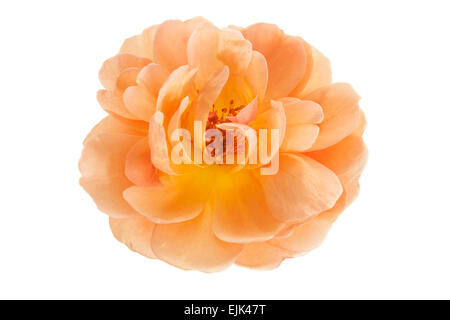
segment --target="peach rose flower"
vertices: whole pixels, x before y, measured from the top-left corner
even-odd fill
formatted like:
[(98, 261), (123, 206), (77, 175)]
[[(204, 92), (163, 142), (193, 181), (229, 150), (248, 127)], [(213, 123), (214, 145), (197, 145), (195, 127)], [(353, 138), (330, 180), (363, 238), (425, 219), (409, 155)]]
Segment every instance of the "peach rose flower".
[[(359, 178), (367, 159), (367, 150), (361, 136), (365, 127), (365, 117), (358, 104), (360, 98), (348, 83), (332, 83), (329, 60), (300, 37), (287, 35), (275, 25), (260, 23), (245, 28), (231, 27), (220, 29), (201, 17), (185, 21), (172, 20), (151, 27), (124, 42), (118, 54), (104, 62), (99, 75), (103, 88), (97, 95), (98, 102), (109, 115), (93, 128), (86, 138), (79, 166), (82, 176), (79, 182), (94, 200), (99, 209), (109, 216), (111, 229), (115, 237), (133, 250), (147, 257), (161, 260), (180, 268), (211, 272), (223, 270), (232, 264), (259, 269), (277, 268), (284, 259), (299, 256), (317, 247), (341, 212), (355, 199), (359, 190)], [(174, 161), (172, 154), (177, 146), (171, 138), (178, 128), (194, 133), (193, 121), (201, 122), (203, 129), (216, 128), (225, 135), (230, 129), (241, 133), (256, 132), (261, 129), (276, 129), (280, 134), (267, 137), (270, 147), (266, 157), (261, 156), (262, 147), (248, 142), (243, 164), (198, 163)], [(194, 143), (193, 151), (207, 149), (210, 142), (204, 135), (189, 141)], [(276, 160), (278, 171), (274, 174), (260, 174)], [(180, 148), (185, 160), (193, 160), (191, 150)], [(259, 154), (256, 164), (249, 162), (249, 155)]]

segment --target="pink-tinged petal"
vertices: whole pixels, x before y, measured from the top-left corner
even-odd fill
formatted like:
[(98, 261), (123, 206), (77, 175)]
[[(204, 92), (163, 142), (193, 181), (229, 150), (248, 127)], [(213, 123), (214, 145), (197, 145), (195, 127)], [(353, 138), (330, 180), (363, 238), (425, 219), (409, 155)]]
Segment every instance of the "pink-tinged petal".
[(137, 118), (141, 120), (149, 122), (151, 117), (156, 110), (156, 98), (148, 93), (146, 89), (145, 89), (140, 86), (129, 86), (125, 91), (123, 95), (123, 99), (125, 107), (131, 113)]
[(157, 101), (157, 110), (162, 112), (169, 120), (180, 105), (181, 100), (187, 96), (192, 97), (196, 95), (196, 91), (193, 79), (198, 69), (192, 69), (187, 66), (182, 66), (171, 73), (169, 77), (160, 90)]
[(112, 91), (104, 90), (99, 90), (97, 93), (97, 100), (100, 105), (103, 109), (109, 113), (117, 115), (126, 118), (134, 120), (138, 120), (138, 118), (133, 114), (129, 112), (125, 105), (121, 96)]
[(302, 100), (295, 98), (289, 97), (278, 99), (283, 103), (283, 107), (286, 115), (286, 121), (287, 125), (304, 124), (317, 124), (323, 121), (324, 117), (322, 107), (318, 104), (312, 101)]
[(223, 270), (230, 266), (234, 261), (241, 251), (243, 246), (239, 244), (229, 243), (222, 241), (215, 236), (211, 229), (212, 214), (211, 210), (208, 206), (197, 218), (186, 222), (170, 224), (158, 225), (155, 228), (152, 240), (152, 248), (158, 258), (170, 264), (183, 269), (191, 269), (206, 272), (213, 272)]
[(119, 76), (123, 70), (134, 67), (139, 68), (143, 67), (151, 62), (149, 59), (135, 56), (130, 54), (119, 54), (105, 61), (100, 70), (99, 75), (100, 81), (106, 90), (114, 90), (116, 87), (116, 83)]
[(271, 211), (276, 218), (282, 221), (289, 222), (302, 222), (334, 206), (342, 192), (342, 187), (338, 178), (332, 171), (316, 161), (303, 155), (297, 155), (281, 153), (279, 160), (279, 170), (277, 174), (259, 176), (265, 193), (268, 205)]
[(235, 116), (228, 116), (227, 118), (228, 120), (236, 123), (245, 124), (249, 124), (253, 121), (254, 121), (257, 115), (258, 109), (258, 97), (255, 98)]
[(249, 85), (255, 96), (259, 96), (259, 99), (264, 100), (266, 92), (268, 81), (268, 68), (266, 60), (264, 56), (260, 53), (256, 51), (253, 51), (251, 60), (248, 67), (245, 77)]
[(171, 161), (170, 161), (165, 130), (164, 125), (164, 113), (157, 111), (152, 117), (150, 121), (149, 130), (149, 141), (151, 152), (151, 160), (154, 166), (160, 170), (170, 175), (175, 175), (176, 173), (171, 166)]
[(155, 25), (146, 29), (140, 34), (129, 38), (125, 40), (120, 50), (120, 53), (126, 53), (141, 57), (147, 58), (154, 61), (153, 54), (153, 46), (154, 36), (157, 29), (160, 25)]
[(144, 125), (138, 122), (134, 121), (128, 121), (122, 120), (116, 117), (109, 115), (100, 121), (91, 131), (86, 137), (83, 144), (101, 134), (107, 133), (116, 134), (121, 134), (139, 136), (146, 136), (148, 133), (148, 124)]
[(210, 195), (211, 183), (208, 179), (208, 176), (199, 172), (193, 172), (188, 174), (177, 176), (168, 176), (161, 178), (162, 186), (158, 187), (131, 187), (124, 192), (124, 197), (133, 208), (141, 214), (145, 216), (155, 223), (172, 223), (186, 221), (194, 218), (199, 215), (204, 208)]
[(232, 156), (233, 160), (236, 157), (237, 160), (234, 161), (238, 162), (241, 157), (245, 160), (243, 163), (235, 163), (234, 171), (237, 171), (244, 167), (249, 161), (249, 159), (253, 159), (253, 164), (257, 163), (257, 145), (258, 147), (257, 133), (254, 129), (244, 124), (236, 123), (223, 123), (215, 125), (217, 128), (226, 131), (232, 131), (235, 138), (236, 145), (233, 141), (233, 146), (232, 150), (228, 150), (228, 145), (226, 145), (226, 153)]
[(336, 83), (326, 87), (321, 88), (308, 95), (305, 99), (313, 101), (321, 105), (324, 114), (324, 118), (323, 122), (319, 124), (320, 130), (319, 136), (310, 150), (313, 151), (326, 148), (335, 144), (350, 134), (356, 127), (360, 118), (358, 102), (360, 98), (349, 84), (341, 83)]
[(229, 29), (225, 29), (221, 31), (220, 35), (219, 49), (217, 55), (220, 60), (226, 65), (230, 66), (230, 72), (233, 77), (238, 77), (244, 75), (252, 58), (252, 44), (247, 40), (243, 36), (240, 31)]
[(330, 85), (332, 80), (332, 76), (330, 63), (328, 59), (320, 52), (315, 48), (305, 43), (305, 47), (307, 51), (307, 68), (304, 76), (302, 80), (297, 86), (291, 93), (290, 95), (294, 97), (302, 98), (319, 88)]
[(151, 156), (148, 138), (144, 137), (135, 144), (128, 153), (126, 159), (125, 174), (130, 181), (137, 186), (141, 186), (145, 187), (150, 186), (156, 186), (160, 184), (159, 180), (159, 176), (156, 169), (153, 165), (151, 161)]
[(217, 57), (217, 53), (219, 49), (220, 35), (220, 30), (213, 25), (207, 24), (200, 27), (193, 32), (189, 40), (187, 48), (187, 54), (189, 66), (192, 68), (198, 68), (198, 72), (196, 75), (195, 80), (197, 87), (201, 89), (205, 84), (213, 73), (219, 68), (223, 66), (223, 64)]
[(122, 194), (125, 189), (129, 188), (132, 184), (125, 175), (125, 167), (126, 157), (129, 151), (141, 137), (128, 135), (116, 134), (100, 134), (86, 142), (82, 154), (79, 164), (79, 168), (82, 175), (80, 182), (81, 186), (88, 192), (93, 199), (100, 210), (115, 218), (127, 217), (136, 213), (123, 198)]
[(257, 179), (247, 172), (241, 171), (232, 175), (223, 175), (218, 178), (214, 192), (214, 212), (212, 225), (214, 232), (218, 238), (228, 242), (241, 243), (246, 243), (270, 239), (283, 227), (283, 223), (274, 218), (266, 203), (261, 185)]
[(151, 247), (151, 241), (155, 224), (144, 217), (137, 215), (133, 217), (122, 219), (116, 219), (110, 218), (109, 222), (112, 233), (116, 239), (126, 245), (129, 249), (149, 258), (156, 258)]
[(266, 59), (268, 66), (268, 73), (269, 77), (266, 97), (272, 98), (278, 98), (286, 96), (294, 89), (303, 77), (306, 69), (307, 56), (303, 39), (287, 36), (277, 26), (269, 24), (259, 23), (246, 28), (243, 32), (244, 37), (252, 43), (253, 49), (263, 54)]
[(236, 258), (235, 264), (241, 266), (254, 269), (263, 270), (271, 270), (277, 268), (281, 263), (285, 259), (293, 256), (293, 252), (271, 245), (267, 242), (257, 242), (253, 243), (245, 244), (244, 248), (237, 259)]
[(151, 63), (142, 69), (139, 74), (137, 78), (137, 84), (141, 85), (147, 89), (148, 93), (152, 95), (156, 98), (160, 90), (164, 83), (170, 75), (168, 71), (164, 67), (160, 65), (155, 63)]

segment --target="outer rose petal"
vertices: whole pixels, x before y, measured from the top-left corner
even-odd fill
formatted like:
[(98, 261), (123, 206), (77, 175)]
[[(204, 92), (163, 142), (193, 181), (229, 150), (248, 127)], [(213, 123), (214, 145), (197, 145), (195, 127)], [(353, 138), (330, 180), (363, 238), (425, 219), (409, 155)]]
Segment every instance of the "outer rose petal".
[(279, 172), (274, 175), (260, 176), (261, 181), (266, 197), (268, 205), (274, 216), (282, 221), (291, 222), (301, 222), (322, 212), (333, 207), (338, 199), (342, 192), (342, 187), (337, 176), (330, 170), (314, 160), (302, 155), (282, 154), (280, 155)]
[(346, 205), (349, 205), (355, 198), (359, 191), (359, 185), (358, 180), (368, 160), (368, 151), (361, 137), (356, 135), (350, 135), (335, 145), (326, 149), (309, 153), (308, 156), (309, 156), (332, 170), (339, 178), (346, 192), (347, 201)]
[(310, 150), (311, 151), (323, 149), (337, 143), (350, 134), (357, 126), (359, 119), (359, 109), (358, 102), (360, 98), (349, 84), (342, 83), (337, 83), (324, 87), (313, 92), (304, 99), (315, 101), (321, 105), (324, 113), (324, 121), (319, 125), (320, 129), (319, 136)]
[(135, 121), (124, 121), (110, 115), (99, 122), (91, 131), (84, 140), (84, 145), (88, 141), (103, 133), (122, 134), (130, 135), (145, 136), (148, 134), (148, 125), (146, 124), (139, 123)]
[(210, 194), (210, 190), (211, 186), (208, 175), (200, 172), (194, 171), (195, 172), (180, 176), (168, 176), (166, 180), (162, 180), (162, 187), (131, 187), (124, 192), (124, 196), (128, 203), (140, 213), (156, 223), (171, 223), (185, 221), (195, 218), (204, 208)]
[(144, 187), (153, 186), (159, 185), (159, 176), (156, 169), (153, 165), (151, 161), (151, 156), (148, 138), (144, 137), (135, 144), (128, 153), (126, 160), (125, 173), (128, 179), (136, 185)]
[(132, 68), (134, 67), (141, 68), (150, 63), (151, 61), (145, 58), (139, 57), (129, 54), (119, 54), (107, 60), (106, 60), (100, 70), (99, 75), (100, 81), (106, 90), (114, 90), (116, 87), (116, 83), (119, 76), (122, 71), (128, 68)]
[(259, 181), (248, 172), (243, 172), (232, 175), (222, 176), (218, 179), (214, 193), (214, 202), (213, 229), (216, 236), (225, 241), (239, 243), (246, 243), (266, 240), (272, 238), (283, 226), (282, 222), (274, 218), (268, 207), (264, 198), (264, 193)]
[(155, 25), (146, 29), (140, 34), (129, 38), (125, 40), (120, 50), (120, 53), (126, 53), (141, 57), (147, 58), (154, 61), (153, 54), (153, 48), (154, 36), (157, 29), (160, 25)]
[(128, 152), (141, 137), (135, 136), (116, 134), (101, 134), (87, 141), (80, 160), (79, 166), (82, 176), (80, 180), (80, 184), (92, 197), (100, 210), (115, 218), (127, 217), (136, 213), (123, 198), (122, 194), (125, 189), (129, 188), (133, 184), (125, 177), (125, 163)]
[(202, 25), (208, 23), (207, 19), (199, 18), (195, 18), (184, 22), (177, 20), (170, 20), (161, 24), (156, 31), (154, 38), (154, 43), (153, 47), (154, 53), (154, 61), (164, 66), (169, 70), (173, 70), (183, 65), (187, 64), (187, 43), (193, 31)]
[(302, 80), (293, 91), (290, 95), (296, 97), (300, 98), (304, 97), (313, 91), (317, 89), (331, 84), (332, 78), (331, 68), (329, 60), (319, 51), (315, 48), (305, 43), (305, 47), (307, 52), (308, 61), (305, 76)]
[(359, 118), (358, 124), (354, 131), (353, 130), (352, 135), (361, 136), (362, 136), (365, 131), (367, 124), (366, 118), (364, 113), (360, 108), (359, 113), (360, 117)]
[(123, 102), (122, 96), (112, 91), (104, 90), (99, 90), (97, 93), (97, 99), (101, 107), (106, 111), (111, 114), (130, 119), (135, 120), (139, 120), (136, 116), (128, 111)]
[(129, 249), (149, 258), (156, 258), (151, 248), (151, 240), (155, 224), (144, 217), (137, 215), (133, 217), (122, 219), (116, 219), (110, 218), (110, 228), (115, 238), (126, 245)]
[(215, 236), (211, 229), (212, 214), (211, 210), (208, 206), (197, 218), (186, 222), (173, 224), (157, 225), (155, 228), (152, 240), (152, 247), (157, 257), (166, 262), (180, 268), (197, 270), (205, 272), (213, 272), (225, 269), (232, 264), (241, 251), (243, 246), (239, 244), (228, 243), (220, 240)]
[(253, 45), (253, 49), (263, 54), (267, 61), (269, 78), (266, 96), (272, 98), (278, 98), (286, 96), (294, 89), (303, 77), (306, 67), (306, 53), (303, 39), (287, 36), (277, 26), (269, 24), (260, 23), (251, 26), (242, 31), (245, 38), (249, 40)]
[(268, 241), (269, 244), (291, 252), (295, 252), (297, 254), (304, 254), (318, 247), (323, 241), (336, 218), (345, 208), (345, 193), (343, 195), (332, 209), (324, 212), (317, 216), (310, 219), (304, 223), (294, 228), (293, 234), (286, 238), (280, 239), (275, 239)]
[(320, 245), (323, 241), (332, 225), (332, 222), (322, 217), (319, 216), (314, 218), (295, 228), (294, 233), (290, 237), (283, 239), (277, 239), (271, 240), (270, 244), (275, 244), (284, 249), (289, 250), (295, 251), (300, 254), (308, 252), (314, 249)]
[(285, 258), (291, 257), (294, 253), (284, 249), (271, 245), (267, 242), (255, 242), (253, 243), (246, 244), (243, 250), (238, 257), (235, 262), (238, 265), (245, 267), (256, 269), (265, 270), (269, 270), (277, 268)]

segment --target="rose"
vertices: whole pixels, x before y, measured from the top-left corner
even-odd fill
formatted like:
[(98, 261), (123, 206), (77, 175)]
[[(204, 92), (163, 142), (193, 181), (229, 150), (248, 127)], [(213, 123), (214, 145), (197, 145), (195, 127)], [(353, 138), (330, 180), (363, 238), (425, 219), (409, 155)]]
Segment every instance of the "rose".
[[(101, 211), (109, 215), (111, 229), (116, 238), (131, 249), (151, 258), (157, 258), (181, 268), (209, 272), (221, 270), (232, 264), (265, 269), (277, 267), (284, 259), (303, 254), (318, 246), (339, 214), (353, 201), (359, 190), (358, 180), (367, 159), (367, 151), (361, 137), (365, 127), (365, 118), (358, 105), (359, 98), (349, 84), (332, 83), (329, 61), (318, 51), (299, 37), (288, 36), (275, 25), (256, 24), (244, 29), (233, 27), (219, 29), (203, 18), (195, 18), (187, 21), (168, 21), (150, 28), (124, 42), (119, 54), (106, 61), (100, 71), (100, 80), (106, 90), (100, 90), (97, 97), (100, 104), (109, 114), (86, 137), (80, 162), (81, 184), (94, 200)], [(217, 160), (241, 156), (245, 162), (230, 164), (195, 162), (193, 158), (199, 151), (201, 155), (209, 153)], [(211, 151), (220, 138), (232, 146), (239, 141), (246, 147)], [(204, 133), (207, 128), (220, 133), (213, 139)], [(258, 137), (256, 144), (244, 138), (250, 133)], [(264, 142), (255, 132), (268, 129)], [(200, 125), (201, 135), (194, 135), (196, 120)], [(238, 138), (231, 142), (227, 135), (232, 130)], [(179, 130), (185, 130), (182, 139), (176, 140)]]

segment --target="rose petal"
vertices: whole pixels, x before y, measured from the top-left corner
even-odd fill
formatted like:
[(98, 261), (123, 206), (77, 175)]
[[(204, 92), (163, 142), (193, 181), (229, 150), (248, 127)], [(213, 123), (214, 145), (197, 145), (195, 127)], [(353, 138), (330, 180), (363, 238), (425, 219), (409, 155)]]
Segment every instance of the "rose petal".
[(153, 54), (153, 49), (154, 35), (159, 25), (155, 25), (146, 29), (140, 34), (129, 38), (125, 40), (120, 50), (120, 53), (126, 53), (141, 57), (147, 58), (154, 61)]
[(261, 181), (270, 210), (277, 219), (287, 222), (299, 222), (304, 221), (334, 206), (342, 192), (342, 186), (337, 176), (329, 169), (314, 160), (303, 155), (297, 155), (282, 153), (279, 160), (279, 170), (277, 174), (260, 176)]
[(148, 126), (136, 121), (125, 121), (110, 115), (100, 121), (91, 131), (84, 140), (83, 144), (86, 144), (89, 140), (94, 138), (99, 135), (104, 133), (123, 134), (129, 135), (146, 136), (148, 133)]
[(187, 54), (189, 66), (192, 68), (198, 68), (198, 72), (196, 75), (195, 80), (197, 87), (201, 89), (209, 79), (212, 73), (216, 71), (219, 68), (223, 66), (223, 64), (217, 57), (217, 53), (219, 49), (220, 34), (220, 30), (214, 26), (209, 24), (207, 24), (200, 27), (193, 32), (189, 40), (187, 48)]
[(126, 245), (129, 249), (149, 258), (156, 258), (151, 248), (151, 242), (153, 231), (155, 224), (144, 217), (138, 215), (130, 218), (120, 219), (109, 218), (110, 228), (115, 238)]
[(137, 84), (141, 85), (147, 89), (148, 93), (156, 98), (158, 95), (160, 90), (165, 82), (169, 76), (169, 72), (161, 65), (155, 63), (151, 63), (143, 68), (138, 75), (137, 80)]
[(131, 86), (126, 89), (123, 95), (124, 104), (127, 110), (131, 113), (137, 118), (144, 121), (148, 122), (156, 110), (156, 98), (152, 96), (144, 89), (139, 86)]
[(322, 106), (324, 117), (323, 123), (319, 124), (320, 130), (319, 136), (310, 150), (313, 151), (323, 149), (337, 143), (350, 134), (357, 126), (359, 119), (359, 109), (358, 102), (360, 98), (349, 84), (342, 83), (337, 83), (324, 87), (313, 92), (304, 99), (315, 101)]
[(245, 77), (249, 84), (255, 96), (258, 96), (261, 101), (263, 101), (265, 97), (268, 81), (268, 68), (266, 60), (264, 56), (260, 53), (256, 51), (252, 51), (252, 57), (249, 64)]
[(331, 68), (329, 60), (319, 51), (315, 48), (305, 43), (305, 47), (307, 52), (307, 67), (303, 79), (291, 93), (290, 95), (295, 97), (302, 98), (306, 96), (313, 91), (322, 87), (327, 86), (331, 84), (332, 78)]
[(161, 187), (131, 187), (124, 192), (124, 197), (134, 209), (154, 222), (159, 223), (171, 223), (185, 221), (195, 218), (204, 208), (209, 196), (211, 185), (207, 175), (197, 171), (191, 173), (179, 176), (171, 176), (163, 178)]
[(86, 142), (79, 164), (79, 168), (82, 175), (80, 182), (81, 186), (91, 195), (100, 210), (115, 218), (127, 217), (136, 213), (123, 198), (122, 194), (125, 189), (129, 188), (132, 184), (125, 175), (125, 167), (126, 157), (129, 151), (141, 137), (128, 135), (116, 134), (100, 134)]
[(175, 175), (176, 173), (171, 166), (171, 162), (169, 157), (169, 153), (164, 125), (164, 113), (157, 111), (152, 117), (150, 121), (149, 132), (149, 141), (151, 152), (151, 160), (154, 166), (160, 170), (170, 175)]
[(277, 100), (282, 102), (283, 106), (286, 116), (286, 123), (289, 127), (289, 125), (302, 124), (317, 124), (323, 121), (324, 115), (322, 109), (320, 105), (312, 101), (302, 100), (296, 98), (288, 97)]
[(303, 77), (306, 69), (306, 52), (303, 39), (287, 36), (276, 26), (269, 24), (259, 23), (249, 27), (242, 31), (244, 37), (252, 43), (253, 49), (263, 54), (266, 59), (268, 67), (268, 73), (269, 77), (266, 96), (272, 98), (278, 98), (286, 96), (294, 89)]
[(160, 90), (157, 101), (157, 110), (163, 112), (166, 118), (170, 119), (178, 108), (182, 99), (187, 96), (192, 97), (196, 95), (196, 91), (193, 79), (198, 69), (190, 69), (189, 66), (182, 66), (171, 73), (169, 77)]
[(106, 111), (111, 114), (130, 119), (135, 120), (139, 119), (133, 114), (129, 112), (125, 105), (121, 96), (111, 91), (105, 90), (99, 90), (97, 93), (97, 100), (102, 108)]
[(150, 186), (155, 186), (159, 185), (159, 177), (156, 169), (153, 165), (151, 161), (151, 157), (149, 143), (148, 138), (144, 137), (135, 144), (127, 154), (125, 170), (125, 174), (130, 181), (136, 185), (145, 187)]
[[(258, 152), (259, 160), (260, 164), (268, 164), (271, 160), (277, 153), (282, 142), (284, 138), (286, 130), (286, 118), (283, 107), (282, 103), (278, 101), (272, 100), (269, 105), (267, 110), (257, 115), (256, 119), (252, 122), (251, 126), (258, 132), (259, 136)], [(261, 152), (260, 148), (260, 144), (265, 144), (261, 142), (261, 129), (267, 130), (267, 138), (266, 142), (267, 146), (266, 156), (264, 157)], [(277, 140), (271, 136), (277, 133), (279, 138), (276, 142), (276, 145), (272, 145), (272, 140)]]
[(124, 69), (117, 78), (115, 91), (120, 94), (124, 92), (129, 86), (133, 86), (136, 85), (136, 80), (141, 68), (132, 67), (130, 68)]
[(157, 257), (166, 262), (182, 269), (192, 269), (207, 272), (219, 271), (225, 269), (231, 265), (242, 250), (242, 245), (238, 244), (229, 243), (219, 240), (214, 234), (211, 229), (212, 214), (211, 209), (207, 207), (197, 218), (186, 222), (161, 225), (156, 226), (153, 234), (152, 243), (152, 247)]
[(100, 81), (106, 90), (114, 90), (116, 87), (116, 83), (119, 76), (122, 71), (128, 68), (132, 68), (134, 67), (139, 68), (143, 67), (151, 62), (149, 59), (135, 56), (130, 54), (119, 54), (105, 61), (100, 70), (99, 75)]
[(256, 242), (254, 243), (245, 244), (244, 248), (235, 262), (238, 265), (249, 268), (263, 270), (271, 270), (277, 268), (285, 258), (292, 257), (293, 253), (287, 250), (268, 244), (268, 242)]
[(241, 172), (234, 175), (224, 175), (220, 177), (214, 192), (214, 202), (213, 229), (216, 236), (225, 241), (239, 243), (246, 243), (266, 240), (271, 238), (283, 227), (283, 223), (275, 219), (270, 212), (263, 194), (263, 190), (257, 179), (247, 172)]
[(258, 97), (254, 99), (235, 116), (228, 116), (227, 118), (228, 120), (233, 122), (247, 125), (248, 124), (255, 120), (258, 110)]
[(154, 61), (164, 66), (169, 70), (173, 70), (183, 65), (187, 65), (187, 47), (188, 41), (192, 33), (196, 28), (209, 23), (206, 19), (200, 18), (195, 18), (184, 22), (177, 20), (170, 20), (162, 23), (155, 32), (153, 50), (154, 48)]
[(247, 40), (243, 36), (240, 31), (229, 29), (223, 29), (220, 34), (220, 38), (219, 49), (217, 55), (220, 60), (226, 65), (230, 67), (230, 72), (233, 77), (237, 76), (237, 77), (241, 76), (245, 73), (252, 58), (252, 44)]

